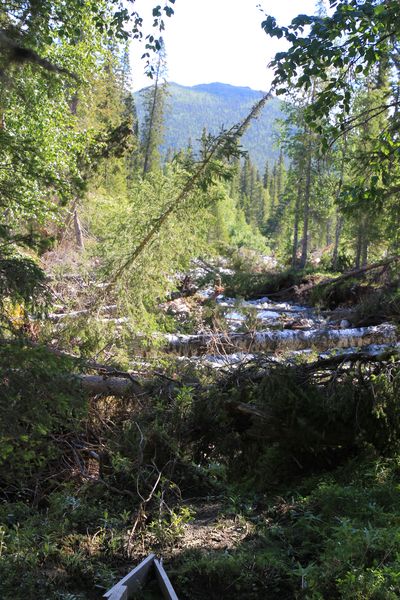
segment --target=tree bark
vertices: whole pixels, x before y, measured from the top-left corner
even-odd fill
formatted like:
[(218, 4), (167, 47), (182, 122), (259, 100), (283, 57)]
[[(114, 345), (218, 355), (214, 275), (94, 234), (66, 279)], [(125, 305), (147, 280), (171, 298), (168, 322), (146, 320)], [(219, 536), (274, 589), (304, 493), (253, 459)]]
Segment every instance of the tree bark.
[(349, 271), (338, 277), (333, 279), (329, 279), (319, 282), (311, 287), (321, 287), (326, 285), (335, 284), (349, 278), (356, 277), (365, 273), (371, 270), (386, 266), (392, 263), (400, 260), (400, 255), (396, 255), (375, 263), (371, 263), (370, 265), (366, 265)]
[(343, 228), (344, 220), (340, 213), (339, 209), (337, 209), (336, 214), (335, 238), (332, 260), (332, 268), (336, 271), (338, 264), (338, 256), (341, 233)]
[(152, 92), (151, 104), (148, 117), (146, 136), (144, 142), (144, 159), (142, 175), (144, 177), (152, 169), (154, 157), (152, 155), (154, 152), (154, 146), (156, 146), (156, 126), (161, 127), (161, 123), (157, 119), (157, 113), (163, 110), (163, 108), (161, 104), (163, 91), (161, 85), (161, 80), (165, 67), (163, 50), (160, 50), (158, 54), (158, 59), (154, 83), (154, 88)]
[[(311, 190), (312, 169), (313, 149), (313, 138), (311, 130), (307, 128), (306, 132), (306, 136), (308, 136), (308, 153), (307, 158), (306, 179), (304, 196), (303, 215), (303, 229), (302, 250), (299, 267), (303, 269), (306, 265), (307, 261), (308, 249), (309, 227), (310, 208)], [(312, 89), (310, 103), (312, 105), (315, 99), (316, 87), (316, 82), (314, 78)]]
[(364, 235), (363, 239), (361, 255), (361, 267), (363, 267), (367, 266), (368, 262), (368, 256), (369, 242), (366, 236)]

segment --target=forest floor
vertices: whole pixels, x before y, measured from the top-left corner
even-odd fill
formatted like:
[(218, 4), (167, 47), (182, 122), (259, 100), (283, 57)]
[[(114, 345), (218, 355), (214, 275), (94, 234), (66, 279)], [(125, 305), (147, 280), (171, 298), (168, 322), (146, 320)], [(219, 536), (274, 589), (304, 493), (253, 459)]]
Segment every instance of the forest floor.
[[(324, 523), (315, 506), (313, 495), (320, 486), (332, 486), (332, 490), (339, 495), (339, 500), (330, 517), (339, 522), (348, 518), (342, 505), (342, 497), (350, 497), (354, 490), (356, 498), (365, 485), (360, 474), (357, 488), (354, 482), (336, 483), (335, 478), (342, 479), (343, 464), (340, 457), (338, 463), (334, 458), (323, 471), (315, 464), (316, 475), (307, 494), (301, 495), (310, 484), (298, 474), (290, 481), (291, 501), (287, 499), (287, 482), (282, 483), (279, 476), (266, 470), (266, 481), (241, 490), (242, 477), (236, 484), (230, 482), (217, 499), (211, 500), (207, 496), (201, 501), (189, 502), (190, 513), (172, 544), (161, 544), (160, 551), (182, 596), (190, 598), (262, 598), (268, 589), (271, 598), (307, 597), (308, 585), (315, 586), (313, 568), (317, 574), (318, 569), (312, 560), (307, 567), (292, 557), (292, 574), (297, 572), (298, 588), (288, 585), (287, 567), (281, 553), (297, 554), (288, 539), (293, 533), (284, 530), (298, 527), (305, 539), (299, 540), (296, 532), (294, 537), (301, 550), (310, 543), (309, 535), (330, 541), (325, 529), (334, 527), (333, 523)], [(360, 321), (368, 326), (380, 324), (386, 320), (385, 315), (379, 316), (372, 311), (377, 302), (373, 297), (382, 293), (383, 286), (351, 281), (346, 291), (341, 291), (341, 302), (335, 303), (331, 294), (315, 307), (309, 293), (319, 281), (326, 281), (326, 274), (306, 276), (299, 286), (292, 285), (269, 296), (251, 298), (252, 290), (244, 294), (247, 298), (224, 295), (237, 274), (223, 267), (215, 267), (214, 284), (198, 287), (196, 277), (207, 275), (199, 269), (188, 277), (196, 291), (193, 295), (175, 298), (161, 306), (165, 312), (177, 318), (177, 331), (186, 331), (186, 322), (194, 326), (193, 335), (209, 332), (216, 334), (254, 333), (258, 331), (303, 332), (340, 331), (339, 342), (321, 352), (315, 344), (296, 351), (284, 343), (270, 354), (270, 359), (285, 364), (305, 363), (358, 352), (377, 354), (397, 347), (397, 334), (386, 342), (374, 339), (374, 330), (367, 341), (356, 339)], [(235, 369), (239, 371), (247, 364), (256, 363), (261, 356), (265, 359), (265, 352), (244, 352), (233, 344), (223, 348), (211, 340), (208, 348), (203, 348), (201, 355), (182, 359), (193, 365), (226, 373)], [(152, 538), (145, 551), (157, 549)], [(268, 489), (269, 493), (259, 495), (259, 487)], [(343, 597), (352, 597), (353, 591), (343, 591)], [(303, 469), (294, 455), (291, 460)], [(337, 591), (331, 595), (322, 597), (339, 597)], [(299, 304), (299, 299), (305, 300), (307, 304)], [(364, 469), (362, 457), (360, 470)], [(305, 467), (306, 476), (311, 471)], [(307, 549), (306, 556), (313, 553)]]

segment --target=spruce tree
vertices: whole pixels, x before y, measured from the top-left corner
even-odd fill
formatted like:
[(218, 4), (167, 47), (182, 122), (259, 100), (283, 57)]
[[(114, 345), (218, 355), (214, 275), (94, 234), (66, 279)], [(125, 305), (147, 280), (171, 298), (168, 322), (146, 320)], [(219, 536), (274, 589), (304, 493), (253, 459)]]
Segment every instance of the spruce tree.
[(162, 136), (163, 120), (167, 90), (166, 77), (166, 58), (165, 47), (162, 39), (159, 51), (158, 49), (156, 64), (154, 70), (154, 84), (148, 88), (143, 92), (144, 98), (145, 117), (141, 137), (141, 146), (143, 158), (143, 167), (142, 172), (143, 178), (150, 171), (154, 169), (159, 163), (159, 146), (162, 140)]

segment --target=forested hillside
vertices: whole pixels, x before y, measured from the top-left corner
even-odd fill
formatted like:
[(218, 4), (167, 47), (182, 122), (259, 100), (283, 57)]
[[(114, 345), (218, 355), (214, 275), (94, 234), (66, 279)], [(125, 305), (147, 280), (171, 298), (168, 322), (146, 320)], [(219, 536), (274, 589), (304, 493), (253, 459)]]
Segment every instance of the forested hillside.
[[(154, 4), (149, 21), (130, 3), (117, 0), (16, 0), (0, 3), (0, 600), (126, 600), (177, 597), (183, 600), (393, 600), (400, 597), (400, 250), (400, 3), (396, 0), (319, 0), (314, 15), (300, 15), (285, 27), (260, 12), (260, 28), (268, 38), (287, 41), (270, 65), (273, 82), (269, 94), (218, 83), (188, 87), (166, 84), (167, 54), (163, 35), (174, 16), (175, 0)], [(152, 84), (135, 96), (133, 74), (144, 67)], [(130, 43), (142, 43), (142, 64), (130, 64)], [(221, 23), (221, 37), (229, 32), (229, 14)], [(193, 21), (204, 6), (194, 1)], [(146, 569), (128, 574), (144, 559)]]
[[(204, 129), (216, 135), (222, 127), (229, 128), (246, 116), (254, 104), (263, 96), (263, 92), (248, 88), (219, 83), (201, 84), (190, 87), (179, 85), (175, 83), (168, 83), (166, 90), (167, 95), (164, 118), (163, 138), (161, 147), (163, 156), (167, 155), (168, 151), (175, 151), (185, 148), (190, 142), (195, 150), (199, 149), (201, 137)], [(251, 125), (242, 139), (242, 145), (249, 153), (250, 158), (261, 172), (264, 168), (266, 161), (273, 162), (279, 157), (279, 149), (277, 145), (277, 135), (280, 128), (276, 120), (284, 117), (281, 111), (281, 101), (276, 98), (272, 98), (260, 114), (256, 122)], [(143, 91), (134, 93), (140, 123), (144, 118)]]

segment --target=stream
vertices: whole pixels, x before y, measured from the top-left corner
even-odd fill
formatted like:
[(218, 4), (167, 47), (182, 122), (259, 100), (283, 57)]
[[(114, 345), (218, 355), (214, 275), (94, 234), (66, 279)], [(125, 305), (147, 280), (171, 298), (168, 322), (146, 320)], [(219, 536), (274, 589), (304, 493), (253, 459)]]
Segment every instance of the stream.
[[(173, 278), (181, 291), (171, 293), (171, 299), (159, 305), (159, 310), (174, 318), (175, 325), (172, 333), (153, 333), (154, 351), (162, 350), (178, 359), (214, 368), (234, 367), (253, 360), (258, 356), (280, 362), (295, 362), (301, 360), (326, 358), (339, 354), (347, 355), (357, 352), (379, 355), (383, 352), (400, 350), (399, 338), (395, 325), (388, 323), (367, 327), (353, 327), (351, 322), (353, 313), (349, 308), (326, 312), (290, 301), (278, 301), (268, 297), (246, 300), (225, 295), (220, 276), (235, 274), (224, 261), (220, 267), (199, 261), (189, 273), (176, 274)], [(126, 315), (119, 314), (117, 303), (100, 308), (95, 319), (99, 322), (114, 328), (116, 337), (123, 331), (133, 338), (133, 352), (139, 360), (148, 357), (149, 346), (143, 349), (144, 334), (135, 331), (134, 325)], [(48, 315), (56, 330), (70, 319), (86, 319), (91, 309), (83, 308), (68, 312), (64, 305), (56, 305), (57, 312)], [(215, 281), (213, 287), (208, 283), (210, 279)], [(199, 262), (207, 265), (207, 271), (203, 268)], [(185, 282), (189, 282), (189, 288), (185, 290)]]
[[(387, 350), (400, 347), (395, 326), (389, 323), (368, 327), (352, 327), (349, 321), (340, 317), (340, 312), (326, 315), (311, 307), (289, 302), (274, 301), (267, 297), (253, 300), (245, 300), (216, 294), (215, 288), (207, 287), (198, 290), (194, 297), (199, 306), (210, 305), (210, 300), (215, 302), (214, 328), (202, 324), (194, 334), (175, 333), (164, 336), (167, 343), (167, 352), (178, 355), (180, 359), (194, 361), (214, 368), (233, 367), (252, 360), (258, 355), (268, 356), (272, 360), (282, 362), (294, 362), (309, 355), (313, 358), (326, 358), (333, 355), (360, 352), (377, 355)], [(184, 297), (169, 303), (172, 307), (172, 314), (185, 316), (189, 310), (190, 302)]]

